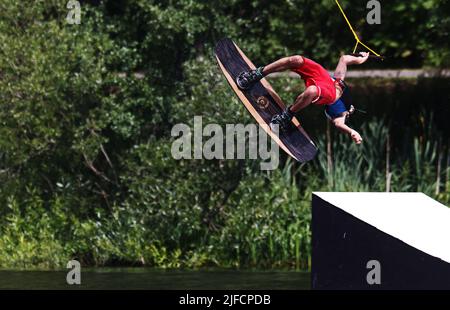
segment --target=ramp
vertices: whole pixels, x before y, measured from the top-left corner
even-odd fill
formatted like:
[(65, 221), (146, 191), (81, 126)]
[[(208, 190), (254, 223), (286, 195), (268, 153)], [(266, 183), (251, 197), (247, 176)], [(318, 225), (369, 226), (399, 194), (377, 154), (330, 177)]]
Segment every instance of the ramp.
[[(312, 289), (450, 289), (450, 209), (422, 193), (348, 193), (314, 192), (312, 202)], [(375, 269), (379, 270), (379, 283), (368, 282), (368, 275), (372, 277)], [(376, 268), (368, 262), (377, 261), (380, 265)]]

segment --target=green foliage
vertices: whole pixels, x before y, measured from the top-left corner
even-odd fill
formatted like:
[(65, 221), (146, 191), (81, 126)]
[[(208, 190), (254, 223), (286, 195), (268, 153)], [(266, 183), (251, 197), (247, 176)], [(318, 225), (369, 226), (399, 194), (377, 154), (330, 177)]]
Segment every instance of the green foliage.
[[(327, 190), (330, 191), (384, 191), (384, 168), (385, 162), (384, 157), (384, 153), (387, 134), (388, 129), (383, 122), (369, 122), (362, 126), (361, 131), (364, 137), (364, 143), (360, 145), (349, 143), (348, 137), (341, 135), (337, 136), (331, 143), (331, 167), (329, 164), (327, 152), (320, 152), (318, 162), (319, 174), (327, 178), (328, 185)], [(319, 144), (320, 149), (327, 150), (326, 141), (321, 140)]]
[[(36, 1), (32, 4), (8, 0), (0, 3), (0, 267), (31, 268), (61, 268), (74, 257), (86, 265), (146, 265), (167, 268), (212, 266), (309, 268), (310, 258), (310, 197), (312, 190), (385, 191), (386, 135), (392, 136), (391, 167), (391, 189), (395, 191), (424, 191), (446, 204), (450, 202), (448, 172), (448, 113), (447, 80), (382, 81), (362, 80), (355, 89), (355, 98), (371, 115), (360, 128), (366, 142), (361, 146), (352, 145), (348, 138), (331, 131), (332, 165), (327, 164), (325, 125), (321, 109), (310, 108), (301, 115), (305, 127), (319, 143), (321, 152), (317, 160), (306, 165), (293, 164), (283, 155), (280, 169), (268, 173), (259, 171), (258, 161), (242, 160), (174, 160), (171, 155), (171, 127), (178, 123), (191, 124), (195, 115), (202, 116), (204, 124), (248, 123), (253, 121), (245, 109), (232, 94), (213, 58), (214, 43), (225, 35), (234, 38), (258, 65), (285, 55), (302, 53), (333, 68), (339, 54), (351, 50), (353, 39), (333, 2), (296, 0), (284, 1), (151, 1), (131, 0), (82, 2), (81, 25), (70, 25), (65, 22), (67, 0)], [(443, 44), (449, 34), (448, 1), (396, 1), (383, 2), (382, 25), (370, 26), (364, 22), (366, 8), (355, 1), (342, 1), (343, 6), (364, 41), (382, 53), (393, 55), (391, 66), (448, 66), (448, 47)], [(272, 82), (286, 102), (291, 102), (303, 87), (297, 80), (282, 78)], [(437, 166), (439, 160), (442, 166), (440, 192), (436, 194)], [(355, 117), (357, 128), (364, 121)]]
[(213, 243), (217, 252), (220, 253), (219, 261), (224, 261), (235, 267), (246, 266), (257, 266), (276, 267), (291, 266), (307, 268), (310, 255), (310, 230), (309, 223), (311, 218), (310, 209), (310, 193), (302, 194), (296, 184), (292, 163), (289, 162), (282, 171), (276, 170), (263, 177), (259, 175), (251, 174), (245, 177), (230, 198), (230, 205), (224, 211), (226, 223), (218, 235), (213, 237)]

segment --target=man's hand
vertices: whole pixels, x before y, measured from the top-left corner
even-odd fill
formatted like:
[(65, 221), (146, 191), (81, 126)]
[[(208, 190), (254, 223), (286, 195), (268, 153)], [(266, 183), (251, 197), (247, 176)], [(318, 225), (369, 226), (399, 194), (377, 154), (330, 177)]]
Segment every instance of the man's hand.
[(362, 52), (358, 53), (362, 56), (354, 57), (356, 58), (354, 63), (357, 64), (362, 64), (367, 61), (367, 58), (368, 60), (370, 54), (367, 52)]
[(370, 54), (367, 52), (361, 52), (358, 54), (362, 56), (345, 55), (341, 57), (341, 62), (343, 62), (347, 65), (357, 65), (362, 64), (368, 60)]
[(362, 142), (362, 138), (358, 132), (354, 130), (352, 130), (350, 135), (353, 140), (356, 144), (361, 144)]
[(350, 135), (356, 144), (360, 144), (362, 143), (362, 139), (359, 133), (345, 124), (345, 121), (346, 117), (344, 114), (343, 116), (336, 118), (332, 120), (333, 123), (336, 127), (338, 129), (342, 132), (348, 135)]

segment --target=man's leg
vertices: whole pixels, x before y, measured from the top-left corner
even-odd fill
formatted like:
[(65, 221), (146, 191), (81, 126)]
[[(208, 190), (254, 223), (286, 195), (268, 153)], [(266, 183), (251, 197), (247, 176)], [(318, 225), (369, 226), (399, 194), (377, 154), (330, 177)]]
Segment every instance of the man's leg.
[(312, 101), (316, 99), (318, 95), (318, 90), (316, 86), (310, 86), (306, 88), (306, 90), (297, 97), (294, 103), (289, 109), (291, 112), (296, 113), (307, 106), (312, 103)]
[(302, 56), (296, 55), (295, 56), (291, 56), (282, 58), (276, 61), (265, 66), (262, 72), (264, 76), (276, 72), (280, 72), (300, 67), (304, 62)]
[(284, 71), (289, 70), (300, 67), (304, 62), (302, 56), (296, 55), (295, 56), (285, 57), (267, 65), (267, 66), (258, 68), (250, 71), (241, 73), (236, 79), (237, 86), (243, 90), (249, 88), (255, 83), (260, 80), (265, 76), (272, 73)]
[(313, 100), (317, 98), (318, 91), (316, 86), (309, 86), (303, 93), (299, 95), (293, 105), (289, 107), (286, 107), (282, 113), (274, 115), (271, 120), (271, 126), (273, 129), (273, 125), (279, 125), (279, 128), (283, 131), (288, 130), (292, 125), (291, 121), (295, 114), (297, 112), (311, 104)]

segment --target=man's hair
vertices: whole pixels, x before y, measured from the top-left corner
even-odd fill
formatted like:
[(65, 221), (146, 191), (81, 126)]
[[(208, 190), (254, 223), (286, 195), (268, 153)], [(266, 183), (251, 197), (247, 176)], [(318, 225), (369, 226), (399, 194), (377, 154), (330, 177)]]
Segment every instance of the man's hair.
[(346, 108), (349, 112), (351, 105), (352, 107), (352, 101), (350, 89), (347, 84), (345, 84), (346, 86), (341, 97), (342, 101), (343, 101)]

